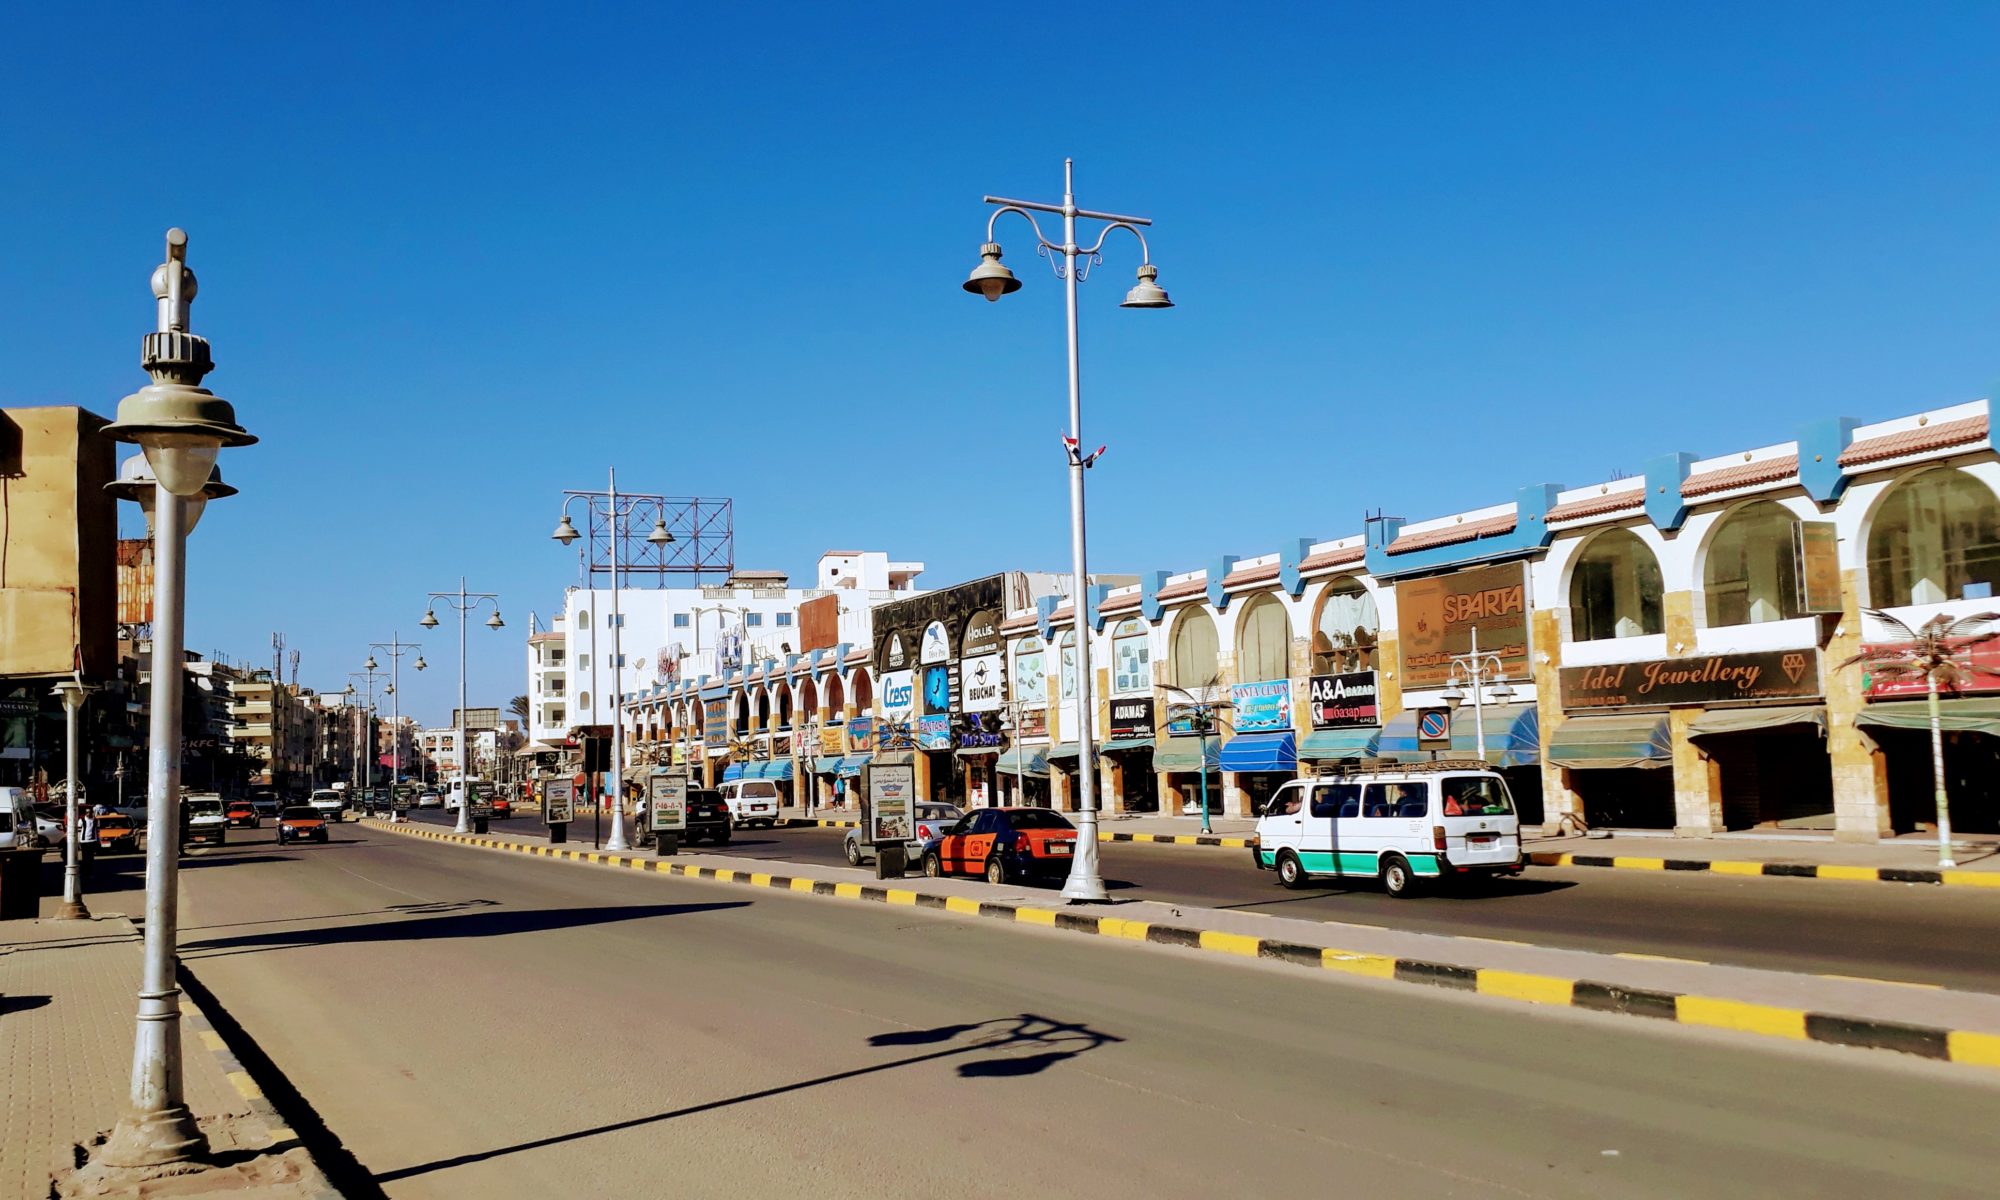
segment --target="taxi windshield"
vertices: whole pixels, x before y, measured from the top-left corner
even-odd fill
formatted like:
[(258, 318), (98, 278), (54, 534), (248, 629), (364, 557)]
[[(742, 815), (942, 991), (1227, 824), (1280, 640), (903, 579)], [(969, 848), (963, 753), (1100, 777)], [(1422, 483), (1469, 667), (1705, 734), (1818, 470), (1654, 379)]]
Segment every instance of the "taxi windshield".
[(312, 807), (291, 806), (284, 809), (283, 818), (289, 820), (315, 820), (320, 819), (321, 813)]
[(1503, 781), (1494, 776), (1468, 776), (1446, 777), (1441, 783), (1444, 798), (1442, 812), (1446, 816), (1490, 816), (1511, 814), (1514, 810)]

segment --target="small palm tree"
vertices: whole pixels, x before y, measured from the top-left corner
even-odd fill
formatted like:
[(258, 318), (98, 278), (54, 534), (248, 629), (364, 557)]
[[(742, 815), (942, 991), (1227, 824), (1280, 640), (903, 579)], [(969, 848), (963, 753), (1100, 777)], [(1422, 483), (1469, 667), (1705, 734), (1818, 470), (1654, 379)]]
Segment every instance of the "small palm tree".
[(1868, 675), (1889, 679), (1922, 680), (1927, 688), (1933, 754), (1935, 807), (1941, 869), (1954, 867), (1941, 731), (1940, 692), (1956, 692), (1972, 671), (1988, 672), (1970, 661), (1971, 648), (2000, 638), (2000, 628), (1991, 628), (2000, 618), (2000, 613), (1984, 612), (1955, 619), (1940, 613), (1917, 629), (1880, 609), (1870, 609), (1866, 615), (1886, 628), (1899, 640), (1894, 644), (1866, 649), (1844, 661), (1842, 667), (1861, 665)]
[(1192, 730), (1200, 736), (1202, 757), (1200, 779), (1202, 834), (1211, 833), (1211, 808), (1207, 783), (1208, 775), (1207, 745), (1210, 736), (1227, 725), (1226, 710), (1232, 707), (1232, 702), (1217, 696), (1221, 692), (1219, 672), (1203, 684), (1191, 689), (1162, 684), (1162, 689), (1180, 698), (1167, 706), (1170, 720), (1187, 720)]

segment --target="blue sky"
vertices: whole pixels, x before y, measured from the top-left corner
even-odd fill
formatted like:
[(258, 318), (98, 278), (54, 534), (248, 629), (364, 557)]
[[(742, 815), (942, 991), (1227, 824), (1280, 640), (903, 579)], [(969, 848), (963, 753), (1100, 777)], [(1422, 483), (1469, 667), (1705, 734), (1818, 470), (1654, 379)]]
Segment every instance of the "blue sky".
[[(1505, 500), (1526, 482), (1588, 483), (1673, 448), (1709, 454), (1786, 439), (1802, 420), (1838, 413), (1873, 419), (1989, 394), (2000, 331), (1998, 8), (1988, 5), (1095, 5), (1069, 28), (1047, 7), (875, 6), (31, 6), (11, 16), (0, 94), (0, 344), (9, 348), (0, 404), (77, 403), (108, 415), (132, 388), (165, 228), (186, 226), (202, 289), (194, 325), (215, 343), (213, 386), (264, 441), (223, 459), (243, 495), (211, 508), (192, 544), (189, 647), (264, 662), (274, 629), (303, 653), (303, 682), (338, 688), (374, 641), (415, 630), (427, 592), (457, 583), (503, 594), (508, 631), (473, 630), (472, 703), (499, 703), (525, 688), (519, 634), (557, 606), (575, 562), (548, 539), (563, 487), (594, 487), (610, 464), (637, 490), (735, 498), (739, 564), (806, 574), (826, 547), (869, 547), (928, 562), (934, 587), (1004, 567), (1067, 568), (1061, 290), (1018, 225), (1000, 233), (1024, 290), (994, 306), (958, 291), (983, 234), (985, 192), (1058, 200), (1063, 156), (1077, 158), (1080, 204), (1149, 215), (1169, 313), (1117, 310), (1138, 260), (1121, 242), (1084, 289), (1085, 437), (1113, 448), (1090, 479), (1094, 568), (1186, 569), (1290, 536), (1340, 537), (1377, 506), (1415, 520)], [(455, 698), (450, 637), (426, 644), (433, 671), (405, 685), (406, 712), (441, 721)]]

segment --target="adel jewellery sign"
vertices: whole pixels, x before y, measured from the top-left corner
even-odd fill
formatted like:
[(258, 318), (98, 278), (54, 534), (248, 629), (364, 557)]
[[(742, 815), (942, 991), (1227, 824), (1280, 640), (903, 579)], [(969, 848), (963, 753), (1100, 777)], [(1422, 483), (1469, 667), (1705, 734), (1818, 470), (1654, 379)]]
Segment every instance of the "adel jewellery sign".
[(1717, 655), (1597, 666), (1563, 668), (1560, 673), (1561, 702), (1565, 710), (1694, 704), (1726, 701), (1814, 699), (1822, 695), (1818, 652), (1810, 649)]

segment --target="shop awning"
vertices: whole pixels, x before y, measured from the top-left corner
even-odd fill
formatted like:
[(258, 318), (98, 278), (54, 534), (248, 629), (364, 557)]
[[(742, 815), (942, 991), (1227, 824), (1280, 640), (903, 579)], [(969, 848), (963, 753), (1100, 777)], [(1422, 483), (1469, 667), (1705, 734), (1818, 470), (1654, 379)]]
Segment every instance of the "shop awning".
[(1154, 739), (1149, 737), (1135, 737), (1133, 738), (1115, 738), (1103, 743), (1100, 749), (1105, 752), (1125, 752), (1139, 750), (1152, 750), (1155, 744)]
[(758, 778), (780, 781), (788, 781), (793, 779), (795, 770), (793, 761), (789, 758), (780, 758), (761, 764), (763, 769)]
[(1212, 771), (1217, 768), (1220, 755), (1221, 740), (1215, 737), (1203, 738), (1191, 736), (1170, 736), (1156, 744), (1154, 755), (1154, 769), (1157, 773), (1176, 772), (1198, 772), (1202, 770), (1205, 756), (1207, 768)]
[(1295, 772), (1297, 767), (1295, 736), (1290, 732), (1242, 734), (1223, 743), (1219, 757), (1219, 769), (1226, 772)]
[[(1499, 767), (1532, 766), (1540, 761), (1538, 709), (1532, 704), (1484, 706), (1483, 715), (1487, 762)], [(1409, 760), (1423, 760), (1430, 754), (1418, 748), (1415, 711), (1404, 711), (1387, 723), (1377, 745), (1377, 755)], [(1463, 705), (1453, 715), (1449, 756), (1476, 757), (1478, 749), (1474, 709)]]
[(829, 755), (820, 757), (812, 761), (811, 773), (818, 775), (835, 776), (840, 775), (840, 765), (843, 760), (843, 756), (837, 755)]
[(1377, 742), (1382, 732), (1379, 726), (1365, 726), (1352, 728), (1316, 731), (1307, 734), (1298, 744), (1297, 757), (1302, 760), (1315, 761), (1367, 758), (1375, 756)]
[(1043, 757), (1050, 762), (1063, 759), (1075, 759), (1080, 757), (1080, 743), (1060, 743), (1052, 746), (1043, 753)]
[(859, 778), (863, 768), (873, 759), (873, 753), (863, 753), (844, 756), (840, 761), (839, 776), (847, 778)]
[(997, 756), (1000, 752), (1000, 746), (981, 746), (979, 747), (960, 747), (955, 750), (955, 755), (960, 758), (973, 758), (991, 756)]
[(1824, 738), (1826, 730), (1826, 715), (1823, 705), (1801, 706), (1767, 706), (1714, 710), (1704, 713), (1691, 723), (1688, 734), (1690, 740), (1725, 734), (1762, 731), (1793, 726), (1810, 726)]
[(1036, 776), (1045, 775), (1047, 771), (1047, 761), (1041, 746), (1020, 746), (1016, 745), (1002, 753), (996, 763), (996, 770), (1010, 774)]
[(1575, 716), (1565, 721), (1551, 737), (1547, 758), (1553, 765), (1578, 769), (1656, 768), (1671, 766), (1672, 751), (1667, 717), (1661, 713)]
[[(2000, 698), (1945, 698), (1939, 700), (1939, 724), (1943, 732), (1976, 732), (2000, 737)], [(1930, 725), (1928, 700), (1871, 703), (1856, 716), (1856, 725), (1863, 728), (1890, 728), (1929, 731)]]
[(632, 764), (626, 766), (622, 774), (623, 780), (627, 783), (636, 782), (650, 775), (652, 769), (650, 765), (644, 764)]
[(740, 763), (730, 763), (724, 769), (719, 782), (727, 782), (743, 778), (745, 774), (745, 765)]

